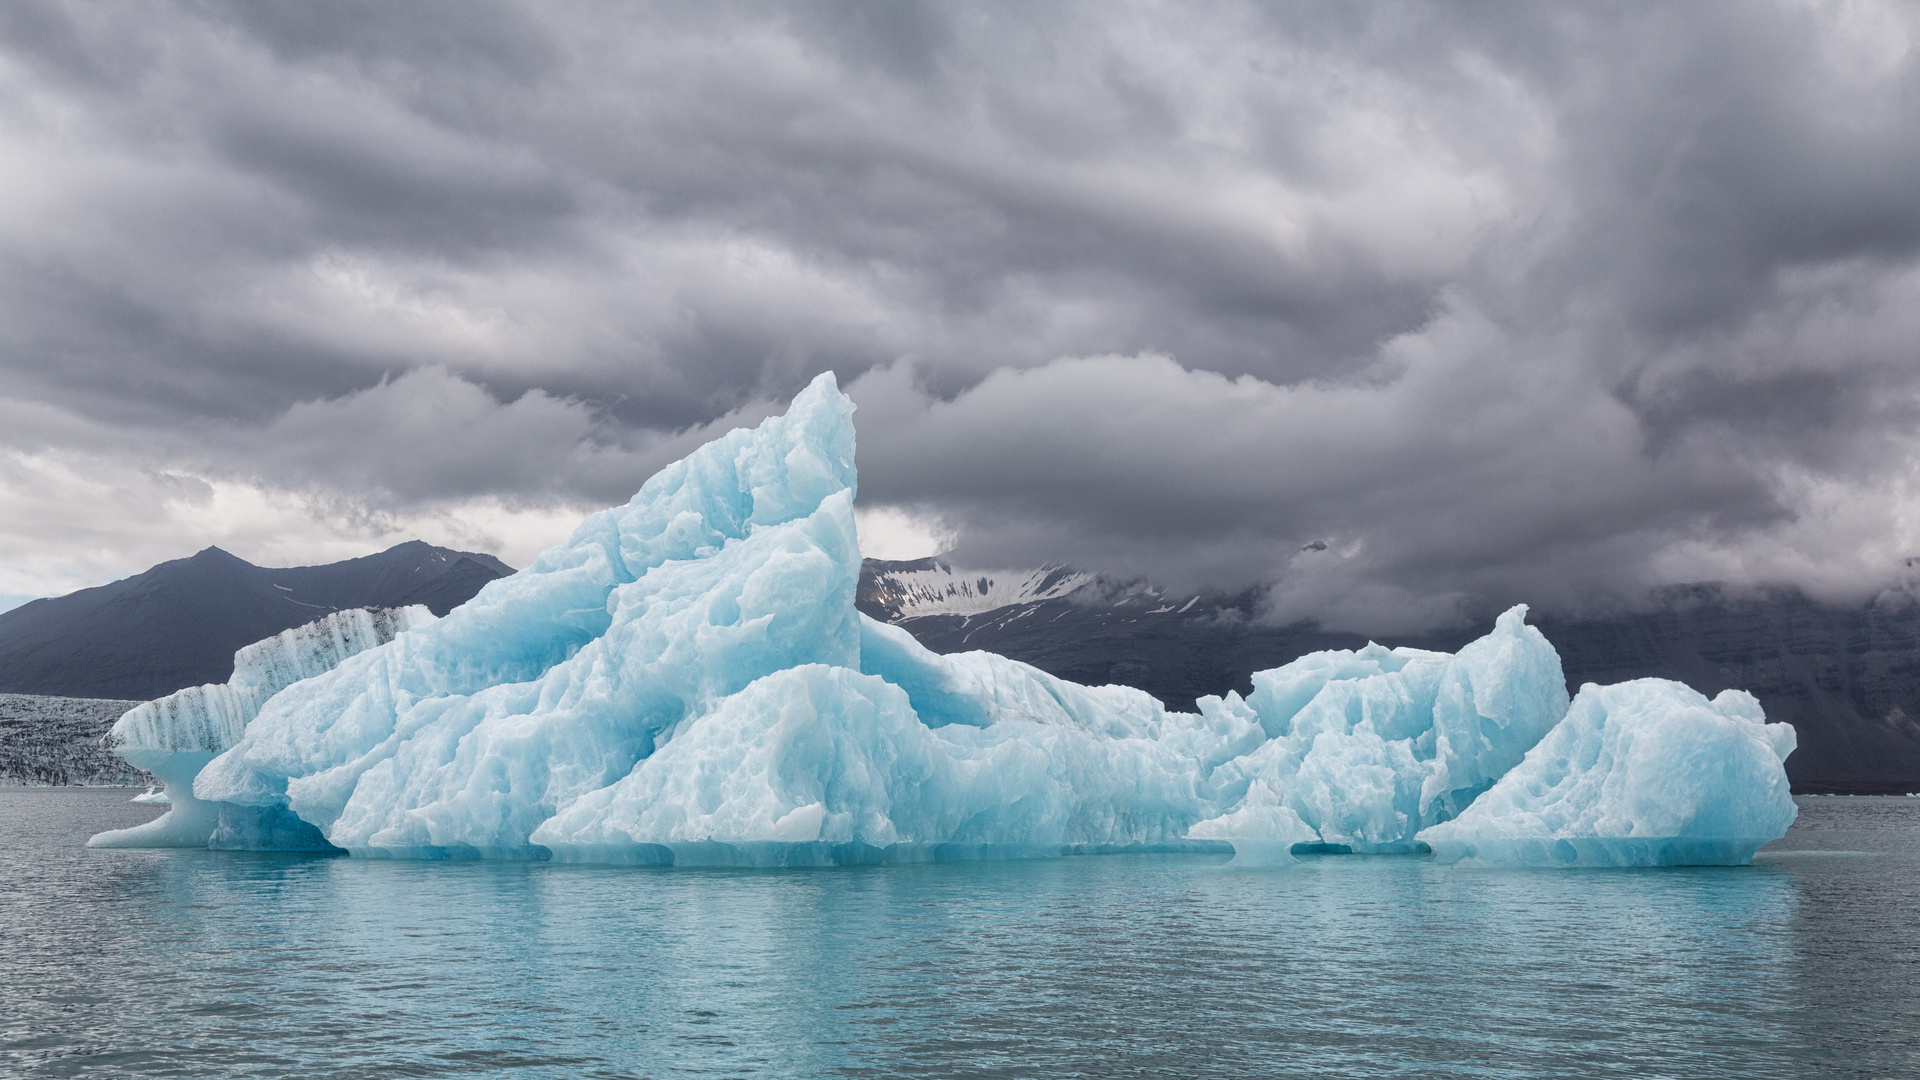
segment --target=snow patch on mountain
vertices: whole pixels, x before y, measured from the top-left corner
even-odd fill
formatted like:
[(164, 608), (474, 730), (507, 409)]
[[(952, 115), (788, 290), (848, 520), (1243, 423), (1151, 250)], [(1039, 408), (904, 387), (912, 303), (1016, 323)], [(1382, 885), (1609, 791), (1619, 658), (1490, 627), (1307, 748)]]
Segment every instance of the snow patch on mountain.
[(1026, 569), (979, 570), (959, 568), (933, 558), (905, 562), (877, 564), (868, 582), (863, 582), (862, 601), (886, 610), (888, 622), (942, 614), (970, 616), (1011, 606), (1064, 597), (1096, 581), (1096, 575), (1056, 564)]

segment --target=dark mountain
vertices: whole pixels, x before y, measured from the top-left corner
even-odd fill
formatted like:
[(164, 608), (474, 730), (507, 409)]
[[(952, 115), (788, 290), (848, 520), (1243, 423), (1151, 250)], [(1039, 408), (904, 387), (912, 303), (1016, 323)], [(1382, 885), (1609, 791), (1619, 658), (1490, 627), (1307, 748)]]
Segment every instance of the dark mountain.
[(425, 605), (437, 615), (442, 615), (470, 599), (488, 582), (513, 573), (512, 569), (491, 556), (458, 553), (459, 557), (439, 573), (418, 584), (393, 603), (379, 606), (405, 606), (417, 604)]
[[(1786, 767), (1799, 792), (1920, 792), (1920, 605), (1909, 602), (1843, 607), (1824, 606), (1792, 593), (1757, 599), (1727, 599), (1708, 587), (1673, 596), (1660, 611), (1593, 620), (1534, 620), (1559, 651), (1571, 692), (1586, 682), (1608, 683), (1643, 677), (1674, 678), (1710, 695), (1728, 688), (1748, 689), (1758, 697), (1770, 718), (1794, 724), (1800, 745)], [(953, 571), (931, 560), (892, 564), (871, 560), (864, 566), (858, 604), (869, 616), (898, 624), (936, 652), (984, 649), (1028, 662), (1060, 677), (1088, 684), (1121, 683), (1145, 689), (1175, 709), (1191, 709), (1197, 696), (1250, 690), (1249, 675), (1312, 651), (1363, 646), (1363, 635), (1324, 632), (1307, 623), (1275, 628), (1255, 622), (1257, 595), (1169, 599), (1149, 589), (1078, 575), (1084, 583), (1062, 595), (983, 608), (991, 599), (965, 596), (958, 583), (977, 582), (984, 575)], [(1385, 643), (1451, 651), (1491, 629), (1490, 623), (1447, 632), (1391, 639)], [(997, 579), (1023, 580), (1021, 571)]]
[(276, 569), (258, 567), (215, 547), (108, 585), (36, 601), (0, 614), (0, 692), (86, 698), (151, 699), (187, 686), (224, 681), (232, 675), (232, 654), (243, 646), (341, 609), (423, 603), (440, 616), (471, 597), (485, 582), (514, 572), (492, 555), (453, 551), (412, 540), (371, 556), (324, 565)]

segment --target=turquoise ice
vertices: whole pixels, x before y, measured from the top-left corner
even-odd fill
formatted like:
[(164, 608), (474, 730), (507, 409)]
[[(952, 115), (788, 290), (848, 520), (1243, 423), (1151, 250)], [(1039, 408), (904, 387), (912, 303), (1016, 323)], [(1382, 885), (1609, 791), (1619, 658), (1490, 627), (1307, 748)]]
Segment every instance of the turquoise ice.
[[(202, 847), (215, 842), (225, 818), (227, 832), (244, 832), (252, 838), (276, 833), (257, 812), (193, 797), (196, 774), (216, 755), (236, 744), (265, 703), (282, 689), (329, 670), (348, 657), (390, 641), (403, 632), (436, 621), (425, 605), (377, 610), (347, 609), (251, 644), (234, 653), (234, 672), (228, 682), (187, 688), (128, 710), (102, 740), (124, 760), (150, 773), (164, 785), (169, 812), (141, 826), (98, 834), (88, 842), (92, 847)], [(327, 846), (309, 826), (274, 813), (283, 847), (290, 831), (300, 837), (302, 847)]]
[(254, 806), (284, 805), (350, 852), (404, 856), (538, 857), (530, 833), (572, 801), (613, 784), (671, 739), (762, 676), (803, 664), (858, 665), (859, 629), (852, 601), (860, 561), (851, 513), (854, 488), (852, 406), (827, 378), (807, 389), (784, 416), (728, 434), (651, 477), (628, 504), (590, 516), (569, 539), (515, 575), (492, 582), (446, 617), (275, 695), (235, 745), (201, 772), (194, 789), (202, 799)]
[(1419, 834), (1443, 862), (1541, 866), (1622, 866), (1746, 864), (1762, 845), (1783, 835), (1797, 814), (1782, 764), (1795, 747), (1795, 731), (1787, 724), (1766, 724), (1758, 702), (1748, 693), (1729, 689), (1711, 701), (1683, 684), (1653, 678), (1606, 686), (1584, 685), (1566, 718), (1514, 768), (1456, 818)]
[(1316, 653), (1253, 676), (1254, 691), (1243, 703), (1235, 695), (1201, 702), (1201, 711), (1252, 715), (1268, 739), (1243, 757), (1221, 764), (1212, 775), (1221, 797), (1245, 796), (1224, 815), (1196, 826), (1192, 835), (1231, 840), (1242, 848), (1261, 841), (1321, 844), (1350, 852), (1415, 851), (1419, 829), (1451, 818), (1522, 758), (1567, 712), (1568, 700), (1558, 655), (1537, 629), (1524, 624), (1525, 606), (1518, 606), (1501, 615), (1493, 632), (1453, 654), (1379, 647)]
[[(787, 415), (726, 435), (652, 477), (628, 504), (590, 516), (566, 542), (455, 610), (273, 693), (191, 783), (195, 798), (221, 807), (222, 846), (282, 847), (294, 821), (359, 856), (490, 857), (636, 863), (779, 865), (1027, 856), (1098, 850), (1232, 845), (1241, 863), (1287, 863), (1300, 846), (1360, 852), (1418, 851), (1451, 822), (1469, 822), (1583, 712), (1571, 712), (1557, 654), (1517, 607), (1457, 655), (1380, 647), (1315, 654), (1255, 676), (1252, 694), (1202, 699), (1196, 713), (1171, 712), (1136, 688), (1079, 686), (992, 653), (933, 654), (904, 632), (858, 615), (853, 406), (824, 374), (795, 399)], [(1744, 771), (1699, 794), (1751, 837), (1786, 827), (1754, 790), (1785, 779), (1775, 755), (1769, 772)], [(1491, 862), (1528, 853), (1517, 833), (1473, 856)], [(1651, 862), (1692, 860), (1699, 850), (1682, 844), (1650, 853)], [(1675, 711), (1665, 722), (1688, 733), (1712, 717)], [(1541, 815), (1513, 829), (1558, 827)]]

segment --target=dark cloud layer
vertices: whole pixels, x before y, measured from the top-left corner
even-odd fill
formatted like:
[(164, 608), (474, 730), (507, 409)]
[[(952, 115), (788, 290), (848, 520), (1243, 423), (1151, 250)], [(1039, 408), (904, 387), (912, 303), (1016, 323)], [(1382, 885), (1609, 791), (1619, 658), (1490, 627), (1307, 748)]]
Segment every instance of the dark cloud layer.
[[(0, 593), (49, 591), (222, 538), (297, 560), (416, 530), (520, 552), (585, 507), (625, 497), (650, 470), (717, 428), (762, 417), (819, 370), (834, 369), (861, 403), (863, 506), (904, 508), (978, 562), (1078, 561), (1192, 585), (1270, 584), (1275, 612), (1391, 630), (1522, 598), (1562, 607), (1633, 603), (1661, 584), (1708, 579), (1866, 597), (1920, 547), (1920, 52), (1920, 15), (1904, 4), (1476, 5), (394, 4), (155, 4), (132, 9), (22, 1), (0, 15), (0, 519)], [(86, 499), (130, 507), (120, 540)]]

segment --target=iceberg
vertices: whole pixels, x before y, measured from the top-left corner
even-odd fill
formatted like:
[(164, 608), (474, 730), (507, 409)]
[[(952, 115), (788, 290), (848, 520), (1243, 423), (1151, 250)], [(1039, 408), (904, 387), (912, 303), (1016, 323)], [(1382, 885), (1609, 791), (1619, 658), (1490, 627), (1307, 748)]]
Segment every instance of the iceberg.
[[(1231, 850), (1240, 865), (1286, 865), (1297, 851), (1419, 852), (1474, 815), (1591, 717), (1570, 704), (1558, 655), (1517, 606), (1457, 654), (1379, 647), (1316, 653), (1254, 676), (1251, 694), (1202, 698), (1195, 713), (1176, 712), (1134, 687), (1078, 685), (993, 653), (934, 654), (903, 630), (858, 615), (853, 407), (826, 374), (797, 396), (786, 414), (723, 436), (651, 477), (627, 504), (589, 516), (568, 540), (438, 620), (409, 621), (382, 640), (245, 689), (201, 688), (199, 699), (123, 720), (122, 752), (167, 751), (178, 822), (155, 832), (225, 848), (335, 847), (363, 857), (532, 859), (654, 865), (808, 865), (1027, 857), (1116, 850)], [(1702, 808), (1740, 804), (1784, 778), (1778, 755), (1697, 785)], [(1535, 821), (1501, 834), (1516, 843), (1545, 826)], [(1691, 767), (1654, 760), (1649, 777)], [(1583, 838), (1611, 835), (1602, 817)], [(1591, 796), (1569, 789), (1563, 810)]]
[(1440, 861), (1515, 866), (1580, 866), (1743, 865), (1762, 845), (1783, 835), (1797, 814), (1782, 765), (1797, 743), (1791, 725), (1766, 723), (1758, 702), (1745, 691), (1726, 690), (1711, 701), (1683, 684), (1653, 678), (1606, 686), (1586, 684), (1563, 721), (1517, 765), (1455, 819), (1425, 829), (1419, 836)]
[[(200, 770), (218, 754), (234, 745), (265, 702), (283, 688), (331, 669), (347, 657), (390, 641), (404, 631), (436, 621), (426, 606), (393, 609), (341, 611), (243, 647), (234, 654), (234, 673), (227, 683), (191, 687), (139, 705), (122, 715), (100, 742), (124, 760), (158, 778), (164, 787), (136, 797), (135, 802), (170, 804), (169, 812), (140, 826), (98, 834), (88, 841), (91, 847), (199, 847), (208, 845), (221, 825), (222, 812), (237, 810), (193, 797), (193, 783)], [(314, 835), (305, 837), (309, 846), (327, 846)], [(298, 834), (298, 823), (286, 823)]]

